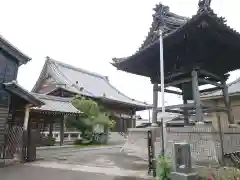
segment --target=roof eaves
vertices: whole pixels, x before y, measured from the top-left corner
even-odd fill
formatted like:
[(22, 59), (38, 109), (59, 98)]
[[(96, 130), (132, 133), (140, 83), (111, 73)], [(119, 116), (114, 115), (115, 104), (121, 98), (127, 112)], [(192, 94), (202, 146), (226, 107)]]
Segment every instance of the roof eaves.
[(132, 103), (126, 102), (121, 101), (112, 99), (106, 97), (100, 96), (102, 97), (98, 97), (96, 98), (104, 101), (106, 101), (115, 102), (131, 106), (140, 108), (145, 109), (151, 109), (152, 107), (152, 105), (149, 105), (146, 103), (147, 104), (143, 103), (134, 102), (134, 100)]
[(76, 112), (65, 112), (57, 111), (45, 110), (33, 108), (31, 108), (31, 112), (36, 112), (45, 114), (49, 114), (53, 115), (51, 114), (60, 115), (58, 114), (63, 115), (70, 115), (79, 116), (83, 114), (84, 113)]
[(70, 101), (74, 98), (70, 98), (55, 96), (53, 96), (45, 94), (31, 93), (32, 95), (39, 99), (46, 100), (58, 101), (63, 102), (72, 102)]
[(19, 65), (25, 64), (32, 59), (23, 53), (9, 42), (1, 36), (0, 37), (0, 48), (1, 48), (15, 58), (19, 61)]
[[(115, 87), (110, 83), (108, 79), (104, 78), (105, 82), (113, 89), (119, 94), (120, 94), (126, 98), (130, 100), (128, 101), (130, 101), (134, 102), (130, 104), (135, 105), (139, 105), (143, 107), (152, 107), (152, 105), (148, 105), (147, 103), (139, 101), (132, 99), (123, 93), (121, 92)], [(125, 102), (123, 101), (118, 101), (123, 103)]]
[[(197, 20), (197, 19), (207, 15), (208, 16), (215, 19), (216, 23), (217, 23), (223, 27), (223, 28), (231, 33), (233, 33), (239, 37), (240, 39), (240, 34), (235, 30), (230, 27), (231, 26), (226, 25), (226, 22), (224, 18), (222, 17), (218, 17), (210, 7), (208, 7), (204, 9), (201, 9), (198, 13), (194, 15), (190, 18), (185, 18), (187, 19), (186, 22), (179, 26), (178, 28), (174, 29), (168, 33), (166, 34), (164, 34), (163, 39), (171, 37), (171, 36), (177, 32), (182, 30), (183, 28), (187, 26), (191, 23)], [(111, 64), (116, 67), (118, 67), (118, 63), (119, 64), (127, 60), (131, 59), (140, 54), (144, 51), (148, 50), (151, 47), (159, 43), (159, 38), (155, 38), (155, 41), (153, 41), (144, 46), (137, 51), (137, 52), (130, 56), (121, 58), (115, 58), (117, 57), (112, 58), (112, 62), (113, 61)]]
[(11, 81), (13, 82), (3, 83), (3, 87), (4, 85), (5, 90), (9, 92), (17, 95), (18, 96), (19, 96), (27, 101), (34, 106), (38, 106), (39, 107), (45, 104), (45, 103), (37, 98), (31, 94), (17, 83), (16, 81)]

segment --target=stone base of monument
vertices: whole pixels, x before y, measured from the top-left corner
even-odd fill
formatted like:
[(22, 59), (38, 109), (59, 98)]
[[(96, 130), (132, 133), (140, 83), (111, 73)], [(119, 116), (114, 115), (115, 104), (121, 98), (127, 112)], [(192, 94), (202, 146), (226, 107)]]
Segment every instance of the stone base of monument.
[(197, 174), (196, 172), (190, 173), (184, 173), (176, 172), (172, 172), (170, 175), (171, 180), (197, 180)]

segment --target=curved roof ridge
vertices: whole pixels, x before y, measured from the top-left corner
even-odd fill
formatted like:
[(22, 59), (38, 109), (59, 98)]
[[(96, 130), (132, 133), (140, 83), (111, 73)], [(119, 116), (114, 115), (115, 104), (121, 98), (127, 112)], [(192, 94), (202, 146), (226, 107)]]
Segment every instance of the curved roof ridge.
[(57, 64), (66, 68), (75, 70), (83, 73), (88, 74), (92, 76), (94, 76), (100, 78), (105, 78), (107, 77), (100, 74), (93, 72), (80, 68), (74, 66), (60, 61), (58, 61), (49, 57), (47, 57), (47, 61), (49, 61)]

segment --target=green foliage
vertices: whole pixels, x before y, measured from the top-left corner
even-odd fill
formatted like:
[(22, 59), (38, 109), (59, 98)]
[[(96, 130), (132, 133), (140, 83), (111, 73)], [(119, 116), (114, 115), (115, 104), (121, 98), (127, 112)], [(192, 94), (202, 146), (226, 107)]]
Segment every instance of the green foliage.
[(90, 99), (86, 99), (85, 97), (77, 96), (72, 100), (72, 103), (74, 107), (75, 107), (86, 115), (87, 115), (87, 117), (91, 119), (95, 117), (99, 114), (100, 110), (98, 104), (94, 101)]
[(157, 159), (157, 174), (160, 180), (170, 180), (171, 166), (170, 161), (167, 157), (159, 156)]
[(80, 111), (83, 112), (83, 115), (79, 117), (68, 117), (66, 123), (67, 121), (67, 127), (73, 127), (78, 129), (82, 134), (81, 136), (85, 139), (89, 140), (93, 138), (94, 134), (93, 129), (94, 125), (98, 125), (96, 124), (103, 125), (105, 129), (112, 128), (113, 128), (115, 124), (109, 119), (108, 114), (103, 106), (99, 106), (98, 103), (90, 99), (80, 96), (76, 96), (72, 101), (73, 106)]
[(112, 120), (110, 121), (109, 121), (108, 125), (109, 129), (113, 129), (115, 127), (116, 123), (116, 121)]

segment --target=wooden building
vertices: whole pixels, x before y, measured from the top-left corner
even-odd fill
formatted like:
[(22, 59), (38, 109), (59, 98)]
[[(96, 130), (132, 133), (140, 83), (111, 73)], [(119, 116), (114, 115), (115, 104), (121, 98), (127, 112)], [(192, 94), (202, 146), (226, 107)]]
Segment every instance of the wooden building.
[[(196, 165), (224, 164), (224, 155), (229, 154), (235, 164), (239, 165), (239, 155), (235, 155), (239, 150), (239, 135), (240, 129), (235, 124), (233, 109), (230, 101), (231, 97), (231, 86), (227, 86), (226, 81), (229, 75), (228, 73), (235, 70), (240, 69), (240, 62), (238, 59), (240, 56), (240, 34), (226, 24), (226, 20), (222, 17), (218, 16), (210, 6), (211, 0), (199, 0), (197, 12), (190, 18), (181, 16), (170, 11), (169, 7), (160, 3), (154, 8), (153, 21), (146, 38), (138, 50), (130, 56), (122, 58), (114, 58), (112, 63), (117, 69), (138, 75), (149, 77), (153, 85), (153, 105), (152, 124), (157, 127), (157, 114), (162, 111), (162, 107), (158, 107), (158, 92), (162, 90), (160, 83), (160, 79), (164, 81), (164, 92), (181, 95), (184, 103), (165, 107), (166, 112), (177, 113), (183, 116), (184, 124), (181, 128), (177, 127), (172, 127), (162, 128), (160, 133), (155, 134), (163, 138), (156, 138), (156, 147), (161, 150), (161, 154), (165, 156), (167, 152), (172, 152), (172, 144), (178, 142), (187, 142), (191, 144), (191, 155), (194, 159)], [(204, 123), (207, 114), (213, 113), (217, 115), (218, 123), (218, 127), (214, 128), (212, 124)], [(221, 131), (221, 120), (226, 119), (229, 126)], [(206, 92), (210, 93), (209, 99), (214, 103), (208, 103), (207, 96), (201, 98), (201, 94)], [(215, 87), (210, 88), (200, 89), (201, 85), (211, 85)], [(139, 141), (138, 148), (142, 149), (143, 142)], [(164, 61), (164, 65), (160, 68), (160, 58)], [(178, 88), (178, 92), (168, 88), (173, 87)], [(192, 117), (197, 123), (190, 123)], [(164, 77), (161, 77), (162, 72), (162, 68), (164, 69)], [(167, 140), (164, 136), (164, 130), (167, 135)], [(147, 147), (144, 148), (147, 156)], [(220, 100), (213, 100), (214, 97)], [(219, 131), (219, 135), (215, 134)], [(130, 137), (127, 138), (131, 141)]]
[[(149, 32), (146, 38), (136, 53), (128, 57), (122, 58), (114, 58), (112, 64), (120, 70), (150, 78), (153, 85), (153, 123), (157, 122), (157, 113), (161, 111), (161, 107), (157, 107), (158, 97), (158, 92), (161, 91), (160, 82), (160, 51), (161, 47), (159, 38), (162, 34), (163, 44), (164, 74), (165, 92), (182, 95), (184, 104), (165, 107), (167, 112), (178, 113), (184, 115), (185, 124), (189, 124), (189, 117), (195, 115), (197, 121), (203, 121), (204, 113), (216, 111), (222, 111), (226, 113), (228, 118), (229, 123), (234, 123), (228, 95), (226, 81), (228, 77), (228, 72), (235, 70), (240, 68), (240, 64), (237, 59), (240, 55), (239, 46), (240, 48), (240, 34), (228, 26), (227, 27), (226, 20), (222, 17), (218, 17), (214, 12), (210, 6), (211, 1), (207, 0), (199, 0), (197, 13), (190, 18), (181, 16), (170, 11), (168, 6), (165, 6), (160, 3), (154, 9), (153, 22)], [(211, 92), (217, 89), (223, 91), (224, 103), (224, 107), (212, 106), (201, 101), (200, 94), (206, 92)], [(203, 90), (199, 90), (199, 86), (208, 84), (213, 85), (215, 88), (208, 88)], [(173, 91), (167, 88), (171, 86), (177, 88), (181, 91)]]
[[(228, 89), (229, 99), (231, 103), (231, 109), (233, 118), (235, 123), (239, 123), (240, 121), (240, 78), (239, 78), (234, 81), (228, 84)], [(213, 105), (211, 106), (216, 105), (222, 107), (224, 107), (224, 98), (222, 93), (220, 90), (216, 90), (216, 91), (204, 93), (201, 94), (201, 101), (202, 101), (206, 104)], [(224, 129), (224, 127), (228, 127), (229, 121), (228, 123), (228, 118), (226, 115), (226, 113), (218, 112), (212, 112), (214, 113), (209, 113), (206, 118), (210, 121), (211, 121), (214, 126), (217, 127), (217, 116), (219, 115), (221, 118), (221, 123)]]
[[(25, 130), (27, 131), (29, 112), (31, 107), (36, 106), (41, 106), (43, 103), (39, 100), (29, 93), (23, 88), (17, 84), (16, 80), (18, 72), (18, 68), (22, 65), (27, 63), (31, 59), (25, 55), (21, 52), (15, 47), (7, 41), (4, 38), (0, 37), (0, 158), (7, 158), (15, 154), (16, 150), (22, 149), (22, 136)], [(16, 117), (17, 112), (21, 112), (21, 116), (17, 118)]]
[[(74, 107), (71, 102), (72, 98), (59, 97), (55, 96), (47, 95), (43, 94), (31, 93), (33, 96), (45, 103), (40, 107), (35, 107), (31, 108), (30, 114), (29, 125), (31, 129), (35, 129), (37, 132), (37, 141), (36, 139), (37, 146), (46, 146), (59, 144), (60, 145), (71, 143), (73, 143), (73, 140), (69, 142), (69, 138), (65, 136), (67, 135), (73, 136), (80, 135), (80, 133), (75, 131), (71, 132), (66, 132), (65, 122), (65, 118), (68, 116), (81, 116), (83, 112), (81, 112)], [(53, 143), (49, 142), (53, 139), (54, 139), (55, 143)], [(73, 137), (72, 139), (76, 140), (77, 139)]]
[(81, 69), (52, 59), (48, 57), (47, 58), (44, 65), (40, 75), (37, 81), (32, 90), (33, 93), (43, 94), (62, 97), (72, 97), (76, 95), (82, 95), (97, 101), (99, 103), (112, 112), (112, 118), (116, 120), (115, 131), (120, 132), (126, 132), (129, 127), (135, 127), (135, 115), (136, 111), (144, 110), (151, 107), (151, 106), (143, 102), (138, 101), (127, 96), (117, 90), (114, 86), (110, 84), (108, 77), (104, 76)]

